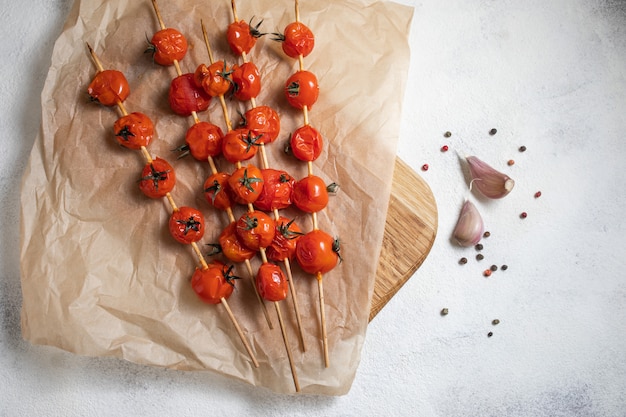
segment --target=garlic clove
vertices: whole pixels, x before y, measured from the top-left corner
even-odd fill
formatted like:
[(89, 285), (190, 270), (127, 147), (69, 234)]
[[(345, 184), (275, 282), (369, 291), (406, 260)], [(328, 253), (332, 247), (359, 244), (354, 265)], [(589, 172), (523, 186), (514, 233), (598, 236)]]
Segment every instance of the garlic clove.
[(505, 174), (496, 170), (486, 163), (474, 156), (468, 156), (466, 159), (468, 163), (472, 181), (471, 186), (475, 186), (486, 198), (496, 199), (502, 198), (511, 192), (515, 184), (514, 180)]
[(481, 216), (474, 204), (467, 199), (462, 207), (456, 226), (453, 233), (454, 238), (460, 246), (468, 247), (477, 244), (480, 240), (484, 231), (484, 224)]

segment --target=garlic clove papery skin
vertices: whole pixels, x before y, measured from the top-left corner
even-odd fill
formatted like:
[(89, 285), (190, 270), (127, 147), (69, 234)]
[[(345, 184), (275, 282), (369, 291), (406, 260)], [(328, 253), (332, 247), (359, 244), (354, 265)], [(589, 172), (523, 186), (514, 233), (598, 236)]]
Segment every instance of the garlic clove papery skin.
[(469, 247), (477, 244), (483, 236), (484, 228), (484, 223), (480, 214), (474, 204), (470, 201), (466, 200), (462, 207), (458, 220), (453, 233), (454, 238), (460, 246)]
[(514, 180), (505, 174), (496, 170), (486, 163), (474, 156), (468, 156), (466, 159), (468, 163), (472, 181), (470, 187), (475, 186), (481, 194), (488, 198), (495, 199), (503, 198), (511, 192), (515, 184)]

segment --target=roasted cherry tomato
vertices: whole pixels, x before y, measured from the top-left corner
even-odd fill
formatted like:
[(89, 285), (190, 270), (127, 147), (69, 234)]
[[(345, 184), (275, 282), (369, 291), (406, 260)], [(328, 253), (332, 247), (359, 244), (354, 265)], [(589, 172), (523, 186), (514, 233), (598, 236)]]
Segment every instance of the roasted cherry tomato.
[(273, 241), (266, 249), (266, 255), (268, 259), (277, 262), (281, 262), (288, 258), (290, 260), (294, 258), (297, 243), (299, 239), (303, 234), (301, 230), (294, 221), (281, 216), (278, 220), (275, 221), (276, 227), (276, 232)]
[(301, 70), (290, 76), (285, 84), (285, 95), (290, 105), (298, 109), (303, 109), (304, 105), (310, 110), (319, 97), (319, 88), (316, 76), (312, 73), (305, 70)]
[(262, 169), (262, 173), (264, 182), (262, 191), (260, 195), (254, 202), (255, 207), (264, 211), (272, 211), (275, 209), (283, 209), (289, 207), (292, 202), (292, 195), (293, 187), (295, 183), (295, 179), (285, 171), (268, 168), (269, 169)]
[(253, 203), (259, 196), (262, 191), (263, 185), (263, 177), (260, 169), (253, 165), (247, 165), (249, 166), (239, 168), (232, 173), (228, 181), (228, 182), (234, 201), (240, 204), (246, 204)]
[(122, 72), (115, 70), (104, 70), (98, 72), (88, 87), (88, 93), (92, 100), (106, 106), (113, 106), (124, 101), (130, 93), (130, 88), (127, 80)]
[(220, 127), (211, 123), (203, 121), (200, 121), (189, 128), (186, 133), (185, 142), (192, 156), (199, 161), (207, 161), (209, 157), (213, 157), (217, 156), (221, 153), (222, 149), (223, 133)]
[(248, 110), (244, 115), (243, 126), (247, 129), (251, 131), (253, 135), (259, 137), (258, 142), (259, 143), (267, 144), (273, 142), (278, 136), (280, 132), (280, 119), (276, 111), (267, 106), (258, 106)]
[(199, 210), (189, 207), (184, 206), (173, 212), (170, 217), (169, 224), (169, 230), (174, 239), (181, 243), (186, 244), (199, 241), (203, 237), (205, 228), (203, 215)]
[(304, 125), (293, 132), (290, 139), (290, 147), (292, 154), (298, 159), (307, 162), (317, 160), (323, 149), (323, 139), (319, 131), (309, 125)]
[(276, 37), (272, 39), (282, 42), (282, 48), (286, 55), (293, 58), (297, 58), (301, 55), (304, 57), (308, 56), (314, 47), (314, 36), (312, 31), (307, 26), (300, 22), (292, 22), (286, 26), (283, 34), (277, 33), (272, 34)]
[(194, 74), (184, 74), (173, 79), (170, 86), (169, 95), (169, 103), (172, 110), (177, 114), (184, 116), (188, 116), (195, 112), (200, 112), (206, 110), (209, 106), (211, 98), (201, 87), (196, 86), (194, 79)]
[(266, 34), (260, 32), (259, 30), (262, 20), (254, 26), (252, 26), (252, 19), (249, 23), (242, 20), (240, 21), (231, 23), (228, 27), (227, 32), (227, 41), (233, 53), (237, 55), (247, 54), (255, 44), (257, 39)]
[(253, 250), (259, 250), (260, 248), (264, 248), (270, 245), (275, 235), (275, 223), (271, 217), (262, 211), (255, 210), (255, 211), (245, 213), (238, 219), (236, 231), (237, 235), (245, 246)]
[(212, 261), (205, 270), (197, 267), (191, 279), (191, 286), (201, 300), (210, 304), (220, 304), (222, 299), (227, 299), (232, 293), (235, 287), (234, 280), (239, 278), (232, 274), (233, 265), (228, 266), (219, 261)]
[(284, 300), (286, 297), (289, 289), (287, 280), (280, 267), (274, 264), (265, 262), (260, 266), (256, 276), (255, 283), (259, 295), (265, 300), (274, 302)]
[(326, 185), (320, 177), (314, 175), (310, 175), (303, 178), (294, 185), (293, 193), (292, 196), (294, 205), (304, 212), (311, 213), (320, 211), (327, 206), (329, 198), (328, 190)]
[(232, 83), (229, 77), (231, 72), (227, 67), (224, 61), (219, 60), (215, 62), (207, 67), (205, 64), (200, 64), (197, 68), (194, 74), (194, 80), (197, 86), (202, 87), (207, 94), (213, 97), (224, 95), (230, 90)]
[(148, 146), (153, 137), (154, 131), (154, 127), (150, 118), (145, 114), (138, 112), (134, 112), (123, 116), (116, 120), (114, 127), (115, 137), (118, 143), (124, 147), (135, 150), (139, 149), (143, 146)]
[(157, 64), (165, 66), (171, 65), (176, 61), (182, 60), (186, 54), (188, 48), (188, 44), (184, 35), (175, 29), (167, 28), (159, 31), (154, 34), (151, 40), (148, 49), (144, 52), (151, 52), (154, 60)]
[(217, 172), (208, 177), (204, 184), (204, 195), (208, 203), (220, 210), (225, 210), (231, 207), (232, 205), (228, 189), (228, 180), (230, 177), (229, 173)]
[(232, 222), (223, 230), (219, 237), (219, 244), (222, 252), (226, 258), (233, 262), (242, 262), (250, 259), (256, 255), (256, 251), (246, 247), (241, 241), (237, 235), (236, 230), (236, 222)]
[(240, 162), (248, 160), (255, 156), (258, 150), (259, 142), (259, 136), (254, 136), (250, 130), (243, 128), (239, 128), (228, 132), (227, 132), (222, 142), (222, 154), (226, 160), (232, 163)]
[(334, 268), (340, 259), (339, 253), (340, 249), (339, 240), (334, 238), (325, 232), (320, 230), (314, 230), (299, 238), (296, 247), (296, 258), (298, 263), (304, 271), (311, 274), (324, 273), (328, 272)]
[(257, 97), (261, 89), (261, 76), (255, 64), (251, 62), (247, 62), (240, 65), (234, 65), (232, 71), (231, 77), (234, 85), (233, 94), (235, 98), (241, 101), (246, 101)]
[(151, 163), (147, 163), (142, 171), (142, 176), (139, 182), (140, 190), (147, 196), (151, 198), (159, 198), (163, 197), (174, 188), (176, 178), (174, 170), (170, 164), (163, 159), (156, 157)]

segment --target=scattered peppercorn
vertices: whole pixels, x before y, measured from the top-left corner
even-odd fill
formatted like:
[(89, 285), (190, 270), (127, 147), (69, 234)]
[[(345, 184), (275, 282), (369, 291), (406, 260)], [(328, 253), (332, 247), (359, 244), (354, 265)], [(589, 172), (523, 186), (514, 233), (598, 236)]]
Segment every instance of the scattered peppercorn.
[(448, 308), (443, 308), (440, 313), (443, 316), (447, 315), (449, 312)]
[(495, 319), (492, 321), (492, 325), (498, 325), (500, 323), (499, 319)]
[(490, 233), (489, 231), (485, 231), (483, 235), (484, 238), (490, 237)]
[(484, 259), (484, 256), (483, 255), (479, 253), (479, 254), (476, 255), (476, 259), (480, 261), (480, 260)]
[(493, 335), (493, 332), (488, 332), (487, 336), (490, 337), (494, 336)]
[(495, 265), (491, 265), (490, 270), (494, 272), (498, 270), (498, 267), (494, 264)]
[(507, 161), (507, 163), (510, 167), (511, 166), (515, 164), (515, 161), (511, 159)]
[(497, 129), (493, 128), (489, 131), (489, 134), (493, 136), (494, 135), (497, 133)]
[(448, 145), (444, 145), (441, 147), (441, 151), (443, 152), (447, 152), (449, 149)]
[(492, 271), (490, 269), (486, 269), (488, 270), (483, 271), (483, 275), (486, 277), (489, 277), (491, 275)]
[(450, 131), (446, 131), (444, 134), (444, 137), (448, 138), (452, 136), (452, 133)]
[(525, 152), (527, 148), (525, 147), (527, 146), (520, 146), (519, 149), (520, 152)]
[(475, 245), (475, 249), (479, 251), (483, 249), (483, 245), (479, 243)]
[(503, 271), (508, 269), (508, 266), (505, 264), (501, 266), (500, 269), (503, 270)]
[(429, 169), (429, 165), (428, 164), (424, 164), (422, 167), (422, 168), (423, 171), (427, 171)]
[(466, 257), (462, 257), (461, 259), (460, 257), (459, 263), (462, 264), (467, 264), (468, 261)]
[(541, 191), (537, 191), (534, 195), (535, 198), (537, 198), (541, 197), (542, 194)]
[(527, 213), (526, 212), (522, 212), (520, 215), (520, 218), (525, 219), (527, 217)]

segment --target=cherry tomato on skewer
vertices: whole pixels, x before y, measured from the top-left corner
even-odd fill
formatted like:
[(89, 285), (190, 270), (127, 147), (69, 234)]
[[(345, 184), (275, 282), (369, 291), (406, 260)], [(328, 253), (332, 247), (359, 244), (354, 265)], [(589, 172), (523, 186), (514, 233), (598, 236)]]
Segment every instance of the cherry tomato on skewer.
[(258, 106), (248, 110), (243, 116), (243, 127), (251, 131), (254, 136), (260, 136), (258, 143), (268, 144), (276, 140), (280, 132), (280, 118), (275, 110), (268, 106)]
[(115, 138), (120, 145), (129, 149), (137, 150), (144, 146), (148, 146), (153, 137), (154, 131), (154, 127), (150, 118), (145, 114), (138, 112), (134, 112), (118, 118), (114, 124), (113, 129), (115, 133)]
[(124, 101), (130, 93), (130, 88), (127, 80), (122, 72), (115, 70), (104, 70), (97, 73), (89, 85), (87, 90), (92, 100), (106, 106), (113, 106)]
[(268, 168), (261, 170), (262, 172), (264, 183), (261, 193), (254, 203), (255, 207), (264, 211), (272, 211), (275, 209), (283, 209), (289, 207), (292, 203), (292, 193), (295, 182), (295, 179), (285, 171)]
[(230, 175), (222, 172), (218, 172), (209, 176), (204, 183), (204, 195), (208, 203), (214, 207), (221, 210), (225, 210), (233, 206), (232, 204), (228, 189), (228, 182)]
[(256, 251), (248, 248), (244, 245), (238, 237), (236, 231), (236, 222), (232, 222), (227, 226), (225, 227), (218, 238), (220, 250), (226, 258), (233, 262), (243, 262), (250, 259), (256, 255)]
[(171, 81), (168, 98), (171, 109), (177, 114), (184, 116), (189, 116), (193, 112), (201, 112), (208, 108), (212, 98), (200, 87), (196, 86), (194, 79), (194, 74), (189, 73), (176, 77)]
[(300, 22), (292, 22), (285, 27), (283, 34), (277, 33), (273, 33), (274, 37), (273, 40), (282, 42), (282, 48), (286, 55), (292, 58), (298, 58), (300, 54), (304, 57), (308, 56), (314, 47), (314, 36), (312, 31), (307, 26)]
[(227, 29), (227, 41), (232, 52), (237, 55), (242, 55), (242, 53), (249, 53), (256, 43), (256, 40), (266, 34), (260, 32), (259, 28), (263, 21), (262, 20), (254, 26), (252, 26), (252, 18), (249, 23), (243, 20), (236, 22), (232, 22)]
[(295, 183), (292, 196), (294, 205), (304, 212), (311, 213), (318, 212), (327, 206), (329, 198), (328, 189), (325, 183), (320, 177), (313, 175), (309, 175)]
[(154, 199), (163, 197), (174, 188), (176, 180), (175, 172), (172, 166), (165, 160), (157, 157), (151, 163), (147, 163), (143, 168), (139, 185), (140, 190), (148, 197)]
[(191, 286), (201, 300), (210, 304), (219, 304), (222, 298), (227, 299), (232, 293), (235, 288), (234, 280), (240, 278), (232, 274), (233, 265), (228, 266), (219, 261), (212, 261), (205, 270), (197, 267), (191, 279)]
[(155, 33), (149, 43), (149, 45), (145, 52), (149, 52), (152, 53), (153, 59), (157, 64), (164, 66), (172, 65), (175, 61), (179, 61), (183, 59), (186, 54), (188, 47), (187, 41), (184, 35), (177, 30), (172, 28), (166, 28)]
[(319, 86), (316, 76), (311, 72), (305, 70), (301, 70), (290, 76), (286, 82), (284, 92), (289, 104), (298, 109), (303, 109), (304, 105), (310, 110), (317, 100), (319, 95)]
[(333, 269), (341, 258), (339, 255), (340, 247), (339, 240), (334, 238), (325, 232), (320, 230), (314, 230), (299, 238), (297, 243), (295, 255), (298, 263), (304, 271), (311, 274), (326, 273)]
[(290, 145), (291, 153), (298, 159), (307, 162), (316, 160), (323, 151), (323, 138), (319, 131), (309, 125), (304, 125), (294, 131), (290, 138)]
[(172, 213), (169, 220), (169, 229), (172, 237), (180, 243), (184, 244), (188, 244), (199, 241), (203, 237), (205, 229), (205, 224), (204, 217), (199, 210), (189, 207), (181, 207)]
[(261, 88), (261, 75), (256, 65), (251, 62), (246, 62), (240, 65), (234, 65), (232, 71), (231, 78), (234, 85), (233, 90), (233, 94), (235, 98), (241, 101), (247, 101), (252, 98), (256, 98), (260, 92)]
[(236, 223), (236, 233), (242, 243), (250, 249), (255, 250), (269, 246), (274, 238), (275, 232), (275, 223), (271, 217), (262, 211), (256, 210), (252, 212), (247, 212), (240, 216), (240, 217)]
[(200, 64), (194, 73), (194, 81), (198, 87), (202, 87), (207, 94), (213, 97), (224, 95), (229, 91), (233, 84), (229, 77), (232, 70), (227, 67), (224, 61), (219, 60), (215, 62), (207, 67), (205, 64)]
[(254, 203), (262, 191), (264, 182), (261, 170), (252, 164), (236, 169), (231, 175), (228, 182), (233, 198), (237, 203), (242, 204)]
[(260, 137), (258, 136), (254, 136), (250, 130), (243, 128), (239, 128), (228, 132), (227, 132), (222, 141), (222, 154), (226, 160), (232, 163), (240, 162), (248, 160), (255, 156), (258, 150)]
[(221, 153), (222, 149), (223, 133), (220, 127), (211, 123), (205, 121), (201, 121), (193, 124), (186, 132), (185, 139), (186, 147), (195, 159), (206, 162), (209, 157), (216, 157)]
[(276, 221), (276, 230), (274, 238), (271, 244), (266, 249), (266, 255), (268, 259), (277, 262), (283, 262), (286, 258), (290, 260), (294, 258), (297, 243), (299, 239), (303, 234), (301, 230), (294, 220), (290, 220), (282, 216)]
[(286, 298), (288, 291), (288, 283), (284, 274), (280, 268), (274, 264), (265, 262), (260, 266), (255, 279), (255, 285), (260, 296), (265, 300), (274, 302), (283, 300)]

